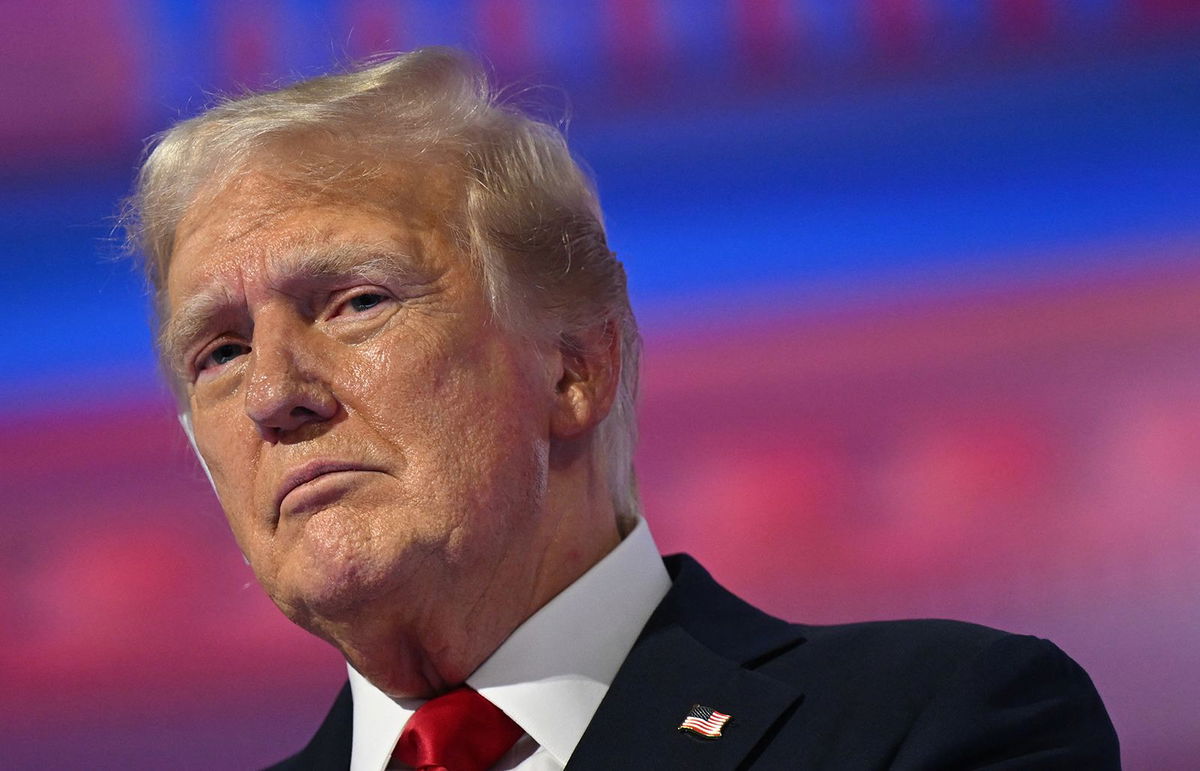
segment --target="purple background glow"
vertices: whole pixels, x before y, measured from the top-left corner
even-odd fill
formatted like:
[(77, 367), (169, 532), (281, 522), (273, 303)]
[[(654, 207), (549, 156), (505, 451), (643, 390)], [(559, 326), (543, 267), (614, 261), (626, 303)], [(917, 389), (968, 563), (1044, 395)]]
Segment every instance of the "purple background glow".
[(113, 220), (146, 136), (202, 108), (213, 94), (314, 73), (377, 52), (442, 42), (481, 52), (504, 82), (548, 85), (530, 96), (560, 107), (569, 95), (572, 144), (597, 175), (614, 247), (626, 262), (647, 342), (639, 467), (647, 513), (661, 547), (693, 552), (727, 585), (777, 614), (812, 623), (910, 616), (952, 616), (1051, 638), (1088, 668), (1114, 716), (1128, 768), (1192, 769), (1200, 755), (1200, 472), (1200, 6), (1186, 0), (724, 0), (458, 0), (295, 0), (194, 2), (15, 0), (0, 10), (0, 250), (9, 343), (0, 392), (0, 766), (18, 768), (245, 768), (275, 760), (305, 742), (345, 674), (335, 652), (287, 623), (252, 581), (155, 378), (141, 284), (119, 253)]

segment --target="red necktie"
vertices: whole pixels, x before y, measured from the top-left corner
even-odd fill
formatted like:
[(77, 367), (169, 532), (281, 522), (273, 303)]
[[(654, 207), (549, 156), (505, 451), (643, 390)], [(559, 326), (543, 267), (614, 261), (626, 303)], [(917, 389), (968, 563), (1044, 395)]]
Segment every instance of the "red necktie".
[(464, 686), (428, 701), (416, 710), (403, 728), (392, 758), (420, 771), (487, 771), (525, 732), (501, 710), (471, 688)]

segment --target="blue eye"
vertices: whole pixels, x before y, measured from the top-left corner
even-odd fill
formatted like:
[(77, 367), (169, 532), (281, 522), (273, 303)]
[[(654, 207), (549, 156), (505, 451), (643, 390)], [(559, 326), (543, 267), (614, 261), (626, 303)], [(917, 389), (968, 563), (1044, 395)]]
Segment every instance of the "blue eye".
[(218, 346), (208, 353), (200, 363), (200, 369), (202, 370), (212, 365), (219, 366), (223, 365), (248, 352), (248, 346), (238, 343), (227, 343)]
[(351, 309), (357, 312), (362, 312), (377, 306), (385, 300), (385, 296), (379, 293), (363, 293), (350, 298), (347, 303)]
[(242, 354), (245, 346), (230, 343), (220, 346), (214, 350), (211, 356), (215, 363), (220, 364), (224, 364)]

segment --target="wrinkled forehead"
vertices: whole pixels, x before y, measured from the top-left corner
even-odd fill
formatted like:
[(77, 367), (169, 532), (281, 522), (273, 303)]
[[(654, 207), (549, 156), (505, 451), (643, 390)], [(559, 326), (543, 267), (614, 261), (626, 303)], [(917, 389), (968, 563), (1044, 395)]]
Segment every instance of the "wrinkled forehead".
[(209, 250), (226, 250), (250, 238), (269, 241), (277, 229), (298, 211), (317, 208), (365, 213), (389, 220), (408, 231), (458, 233), (465, 199), (461, 174), (449, 160), (401, 163), (300, 153), (304, 161), (296, 162), (279, 150), (265, 152), (254, 163), (235, 173), (226, 173), (199, 187), (175, 228), (173, 242), (158, 268), (160, 294), (166, 290), (180, 254), (199, 241)]

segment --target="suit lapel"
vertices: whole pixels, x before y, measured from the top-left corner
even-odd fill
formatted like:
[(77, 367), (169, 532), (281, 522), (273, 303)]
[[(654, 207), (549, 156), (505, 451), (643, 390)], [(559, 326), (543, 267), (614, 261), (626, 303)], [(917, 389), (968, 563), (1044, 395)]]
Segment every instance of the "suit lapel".
[[(667, 562), (674, 575), (674, 585), (631, 651), (567, 766), (570, 771), (619, 768), (692, 769), (733, 769), (746, 760), (778, 718), (802, 697), (797, 688), (753, 670), (753, 662), (768, 658), (773, 651), (803, 642), (794, 628), (749, 606), (721, 588), (692, 560), (675, 558)], [(676, 730), (694, 703), (731, 715), (719, 738), (706, 739)]]

